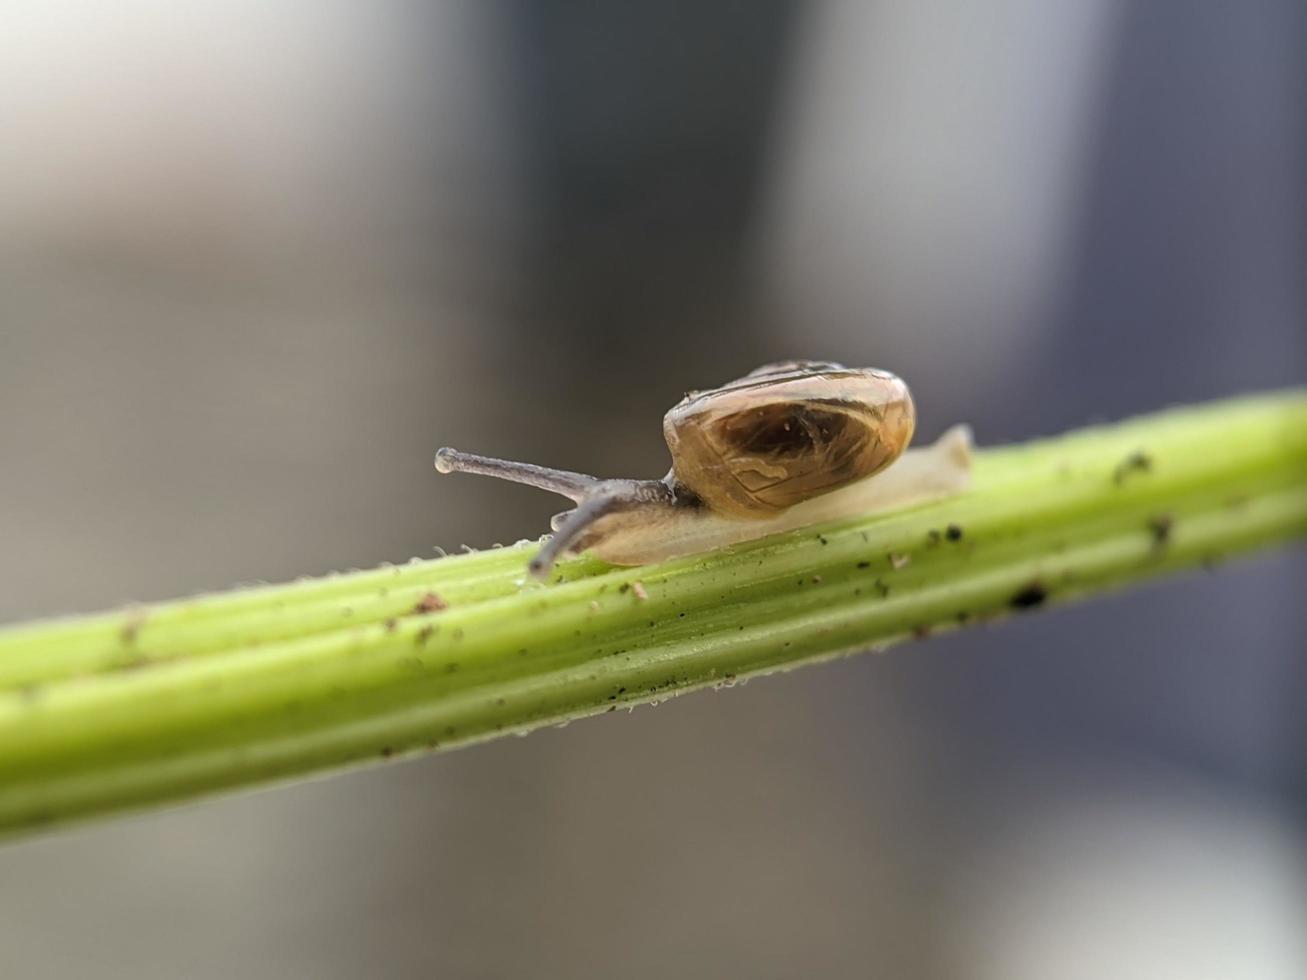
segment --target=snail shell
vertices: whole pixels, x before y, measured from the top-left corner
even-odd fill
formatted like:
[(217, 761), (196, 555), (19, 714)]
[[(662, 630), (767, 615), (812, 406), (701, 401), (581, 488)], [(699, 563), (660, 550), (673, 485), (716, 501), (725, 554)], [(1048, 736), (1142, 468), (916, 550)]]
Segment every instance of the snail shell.
[(915, 409), (906, 384), (893, 374), (875, 369), (850, 369), (823, 362), (789, 362), (764, 366), (741, 379), (707, 392), (691, 393), (664, 416), (664, 434), (672, 456), (674, 479), (719, 514), (748, 518), (766, 518), (804, 501), (873, 475), (894, 462), (909, 445), (915, 425)]

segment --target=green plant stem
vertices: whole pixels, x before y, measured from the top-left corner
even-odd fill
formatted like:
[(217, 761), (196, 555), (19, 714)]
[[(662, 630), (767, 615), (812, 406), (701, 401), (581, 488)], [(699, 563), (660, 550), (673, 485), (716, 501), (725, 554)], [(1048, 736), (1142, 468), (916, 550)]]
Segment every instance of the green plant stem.
[(587, 558), (564, 562), (549, 586), (525, 581), (529, 545), (10, 628), (0, 632), (0, 834), (413, 752), (452, 747), (820, 660), (1113, 588), (1299, 537), (1307, 532), (1307, 392), (1292, 391), (1167, 412), (1053, 439), (978, 453), (972, 490), (935, 504), (814, 528), (730, 550), (634, 569), (614, 569)]

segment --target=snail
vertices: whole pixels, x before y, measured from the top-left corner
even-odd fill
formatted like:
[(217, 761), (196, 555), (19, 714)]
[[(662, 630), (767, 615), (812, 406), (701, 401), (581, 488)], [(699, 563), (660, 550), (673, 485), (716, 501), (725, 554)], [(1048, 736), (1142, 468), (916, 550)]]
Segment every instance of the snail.
[(915, 407), (907, 385), (899, 377), (878, 369), (852, 369), (831, 362), (791, 361), (765, 365), (716, 389), (690, 392), (664, 416), (663, 432), (673, 460), (671, 470), (660, 480), (609, 479), (441, 448), (434, 459), (437, 471), (486, 475), (539, 488), (571, 498), (577, 505), (551, 521), (554, 533), (528, 565), (533, 577), (544, 577), (561, 555), (586, 551), (616, 565), (637, 565), (718, 548), (814, 524), (942, 497), (965, 489), (970, 474), (971, 436), (967, 426), (954, 426), (929, 447), (907, 451), (915, 426)]

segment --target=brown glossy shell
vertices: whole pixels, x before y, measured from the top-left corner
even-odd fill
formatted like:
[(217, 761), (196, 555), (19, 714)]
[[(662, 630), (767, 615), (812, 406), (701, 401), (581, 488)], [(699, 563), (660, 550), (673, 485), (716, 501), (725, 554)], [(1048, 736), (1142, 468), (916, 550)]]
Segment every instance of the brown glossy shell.
[(711, 391), (690, 393), (664, 416), (664, 434), (673, 459), (673, 477), (719, 513), (741, 517), (763, 518), (872, 475), (896, 460), (910, 442), (915, 424), (915, 409), (906, 384), (893, 374), (875, 369), (850, 369), (833, 363), (798, 361), (767, 365), (738, 380)]

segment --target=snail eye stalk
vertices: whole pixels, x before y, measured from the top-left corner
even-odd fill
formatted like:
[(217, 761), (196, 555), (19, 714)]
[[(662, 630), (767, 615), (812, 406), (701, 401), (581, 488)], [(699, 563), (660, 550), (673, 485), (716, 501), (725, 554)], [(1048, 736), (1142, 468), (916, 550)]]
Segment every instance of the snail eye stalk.
[(567, 514), (549, 539), (529, 563), (528, 569), (533, 578), (542, 579), (547, 576), (554, 564), (585, 531), (598, 520), (620, 508), (627, 502), (622, 496), (601, 491), (580, 502), (578, 507)]
[(438, 450), (435, 457), (435, 469), (444, 474), (459, 472), (488, 476), (538, 488), (570, 498), (579, 504), (603, 481), (589, 475), (530, 464), (467, 453), (446, 447)]

